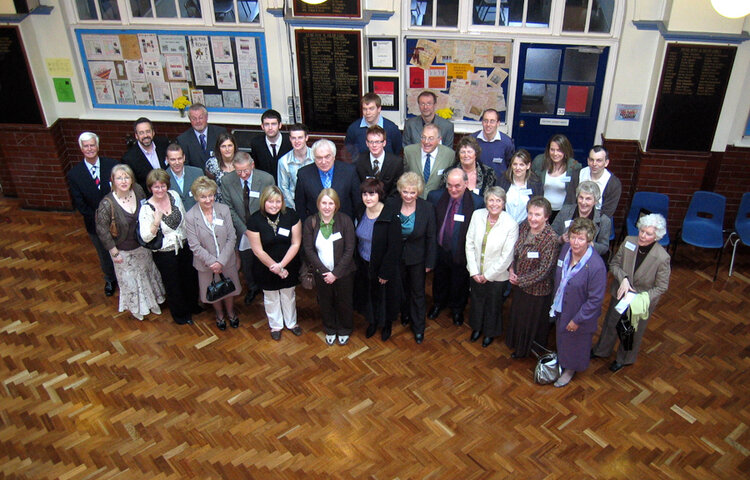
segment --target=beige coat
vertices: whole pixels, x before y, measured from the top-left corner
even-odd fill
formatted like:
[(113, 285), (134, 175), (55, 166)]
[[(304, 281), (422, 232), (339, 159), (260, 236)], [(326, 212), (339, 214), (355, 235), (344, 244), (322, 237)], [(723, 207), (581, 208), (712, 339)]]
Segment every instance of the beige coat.
[(199, 204), (194, 205), (186, 214), (186, 226), (188, 243), (193, 254), (193, 266), (199, 271), (210, 271), (209, 266), (218, 261), (223, 267), (236, 268), (238, 261), (235, 251), (236, 234), (229, 207), (219, 203), (214, 203), (215, 218), (214, 223), (218, 219), (222, 220), (223, 225), (215, 225), (214, 229), (219, 247), (219, 253), (217, 254), (213, 236), (210, 229), (205, 225)]
[(661, 296), (667, 291), (671, 272), (670, 261), (670, 256), (657, 241), (641, 264), (638, 270), (634, 274), (634, 268), (637, 249), (638, 236), (628, 236), (610, 262), (610, 269), (616, 281), (612, 283), (611, 294), (616, 298), (618, 288), (623, 279), (627, 276), (633, 289), (638, 293), (647, 292), (650, 300), (649, 314), (652, 314)]

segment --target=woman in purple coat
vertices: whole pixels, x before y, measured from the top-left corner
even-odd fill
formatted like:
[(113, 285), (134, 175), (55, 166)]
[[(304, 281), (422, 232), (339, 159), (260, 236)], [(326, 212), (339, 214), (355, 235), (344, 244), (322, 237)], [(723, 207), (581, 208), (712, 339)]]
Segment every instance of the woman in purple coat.
[(606, 290), (607, 276), (605, 265), (598, 253), (593, 249), (592, 244), (596, 231), (593, 222), (587, 218), (579, 217), (572, 222), (569, 228), (569, 242), (562, 247), (555, 272), (554, 299), (549, 315), (555, 318), (556, 326), (556, 339), (559, 362), (563, 372), (560, 378), (554, 383), (555, 387), (562, 387), (568, 384), (576, 372), (584, 371), (588, 367), (593, 336), (597, 329), (597, 324)]

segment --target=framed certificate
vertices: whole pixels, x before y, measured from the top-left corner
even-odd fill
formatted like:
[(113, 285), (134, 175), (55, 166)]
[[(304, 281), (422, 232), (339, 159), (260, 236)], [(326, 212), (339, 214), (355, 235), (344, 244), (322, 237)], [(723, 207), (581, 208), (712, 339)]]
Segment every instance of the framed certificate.
[(397, 58), (396, 49), (396, 37), (371, 37), (366, 40), (368, 40), (368, 48), (369, 70), (388, 70), (395, 71)]

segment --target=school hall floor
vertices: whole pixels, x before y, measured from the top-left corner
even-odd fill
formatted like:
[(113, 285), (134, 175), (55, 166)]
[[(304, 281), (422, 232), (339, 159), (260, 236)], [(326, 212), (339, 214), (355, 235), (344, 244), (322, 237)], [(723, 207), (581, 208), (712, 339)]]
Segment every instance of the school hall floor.
[(447, 313), (428, 323), (425, 343), (416, 346), (410, 331), (396, 323), (391, 340), (383, 343), (378, 335), (365, 340), (363, 318), (356, 317), (356, 331), (347, 346), (325, 346), (313, 294), (298, 287), (298, 312), (305, 333), (298, 338), (285, 331), (280, 342), (271, 340), (260, 299), (247, 308), (237, 296), (241, 327), (218, 332), (211, 311), (199, 315), (194, 326), (176, 326), (166, 312), (140, 322), (117, 310), (117, 297), (105, 298), (95, 253), (77, 214), (21, 210), (17, 199), (0, 199), (0, 478), (25, 479), (429, 479), (549, 478), (736, 479), (750, 476), (750, 326), (750, 248), (739, 246), (734, 276), (727, 277), (730, 249), (726, 250), (717, 282), (712, 282), (714, 255), (682, 244), (674, 263), (670, 288), (651, 320), (637, 364), (612, 374), (606, 360), (595, 360), (564, 389), (535, 385), (532, 380), (533, 359), (512, 360), (501, 338), (487, 348), (469, 341), (469, 326), (455, 327)]

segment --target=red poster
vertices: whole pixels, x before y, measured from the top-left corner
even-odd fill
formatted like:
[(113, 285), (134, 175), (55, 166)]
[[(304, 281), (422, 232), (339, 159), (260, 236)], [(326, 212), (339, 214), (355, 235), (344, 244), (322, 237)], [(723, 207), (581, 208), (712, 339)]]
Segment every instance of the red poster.
[(585, 113), (588, 101), (589, 87), (585, 86), (569, 86), (567, 91), (566, 106), (566, 114), (571, 113)]
[(411, 66), (413, 67), (409, 67), (409, 88), (424, 88), (425, 86), (424, 69), (417, 67)]

